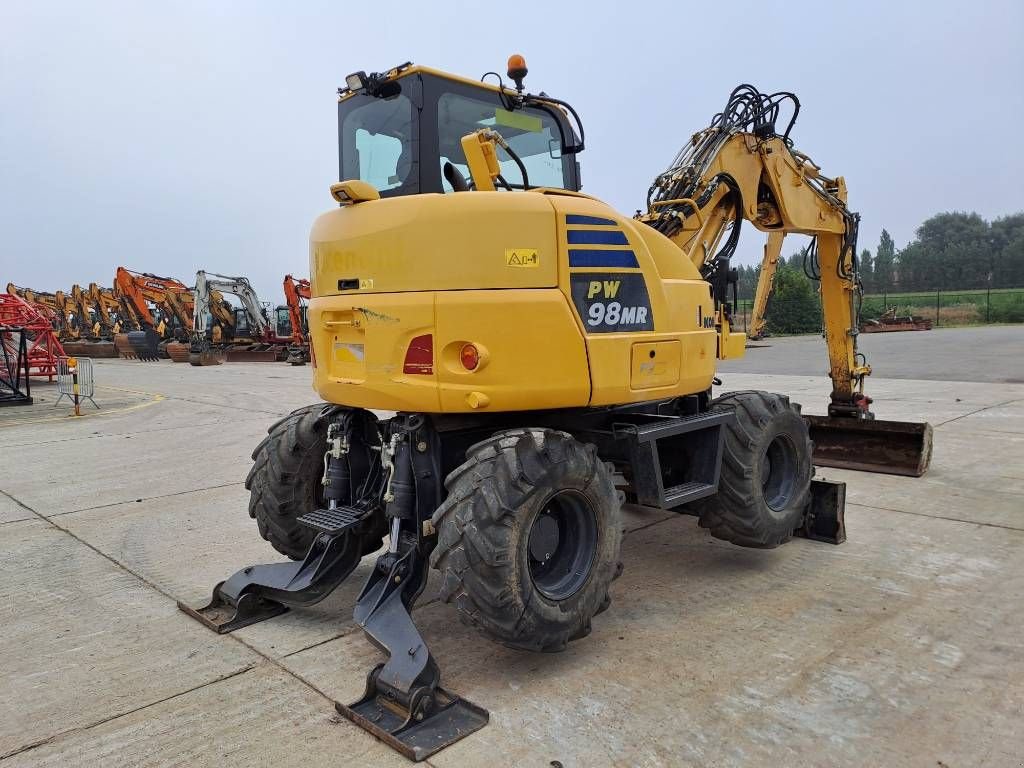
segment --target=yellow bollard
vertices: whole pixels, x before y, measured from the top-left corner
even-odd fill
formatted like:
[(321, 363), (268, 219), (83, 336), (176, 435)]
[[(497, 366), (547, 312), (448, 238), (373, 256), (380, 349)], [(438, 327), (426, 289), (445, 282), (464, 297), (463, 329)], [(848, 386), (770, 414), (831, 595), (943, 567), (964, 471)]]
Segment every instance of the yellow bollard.
[(76, 417), (81, 415), (80, 409), (79, 390), (79, 385), (77, 367), (77, 359), (74, 357), (68, 357), (68, 366), (69, 372), (72, 374), (73, 390), (74, 414)]

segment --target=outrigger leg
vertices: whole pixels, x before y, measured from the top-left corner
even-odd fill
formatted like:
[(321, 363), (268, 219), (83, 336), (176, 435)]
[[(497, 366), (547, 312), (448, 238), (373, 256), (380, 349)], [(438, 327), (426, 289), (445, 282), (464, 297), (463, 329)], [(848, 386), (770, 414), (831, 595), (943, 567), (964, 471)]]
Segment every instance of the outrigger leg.
[(336, 703), (337, 711), (412, 760), (419, 761), (488, 724), (489, 712), (441, 688), (440, 671), (409, 613), (426, 585), (430, 553), (437, 541), (429, 521), (441, 498), (440, 440), (429, 422), (421, 415), (403, 415), (381, 425), (388, 431), (381, 435), (379, 474), (383, 481), (354, 502), (352, 496), (354, 463), (348, 460), (351, 422), (344, 414), (328, 429), (328, 448), (323, 479), (328, 507), (305, 514), (297, 520), (319, 532), (303, 562), (249, 566), (215, 587), (210, 604), (196, 610), (179, 602), (179, 608), (221, 634), (279, 615), (294, 605), (311, 605), (323, 599), (350, 575), (362, 557), (359, 531), (368, 518), (384, 513), (392, 531), (388, 551), (380, 555), (355, 605), (354, 618), (374, 644), (390, 656), (369, 673), (364, 696), (351, 705)]

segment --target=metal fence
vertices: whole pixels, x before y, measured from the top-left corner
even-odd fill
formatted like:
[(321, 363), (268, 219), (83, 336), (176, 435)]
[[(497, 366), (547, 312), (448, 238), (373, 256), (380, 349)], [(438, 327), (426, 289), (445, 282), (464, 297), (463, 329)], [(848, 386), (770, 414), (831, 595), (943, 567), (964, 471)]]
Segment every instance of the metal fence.
[(98, 409), (100, 408), (93, 398), (95, 390), (92, 359), (84, 357), (64, 357), (57, 360), (57, 386), (59, 395), (53, 406), (56, 406), (66, 396), (73, 402), (77, 416), (79, 405), (82, 399), (87, 399)]
[[(921, 317), (932, 321), (933, 327), (1013, 323), (1024, 323), (1024, 289), (994, 289), (984, 290), (912, 292), (887, 292), (863, 296), (860, 314), (862, 320), (877, 319), (894, 309), (897, 315)], [(812, 332), (821, 327), (820, 302), (815, 294), (812, 307), (804, 298), (791, 303), (772, 295), (769, 301), (767, 316), (771, 328), (773, 316), (785, 318), (784, 328), (776, 327), (776, 332), (789, 333)], [(741, 330), (745, 330), (748, 326), (753, 303), (752, 299), (739, 299), (734, 324)]]

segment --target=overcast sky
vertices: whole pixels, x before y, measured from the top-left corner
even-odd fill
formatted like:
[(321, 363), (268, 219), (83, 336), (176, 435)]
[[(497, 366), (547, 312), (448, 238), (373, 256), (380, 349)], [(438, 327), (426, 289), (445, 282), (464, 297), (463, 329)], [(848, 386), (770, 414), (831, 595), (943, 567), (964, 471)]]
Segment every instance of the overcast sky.
[[(828, 173), (846, 175), (852, 208), (862, 213), (861, 245), (874, 249), (885, 226), (902, 248), (923, 219), (938, 211), (967, 210), (992, 218), (1024, 209), (1024, 4), (1021, 0), (958, 2), (707, 2), (650, 3), (260, 2), (0, 2), (0, 280), (50, 291), (92, 281), (111, 283), (117, 265), (193, 281), (196, 268), (251, 277), (264, 300), (280, 303), (283, 273), (308, 274), (306, 237), (314, 216), (333, 205), (327, 186), (337, 179), (336, 88), (352, 70), (380, 70), (410, 60), (473, 77), (503, 67), (510, 52), (524, 53), (529, 66), (528, 88), (571, 101), (585, 122), (587, 150), (581, 155), (585, 190), (629, 214), (642, 205), (650, 182), (694, 131), (704, 126), (739, 82), (797, 93), (804, 105), (793, 137)], [(748, 227), (739, 249), (744, 263), (760, 259), (761, 237)]]

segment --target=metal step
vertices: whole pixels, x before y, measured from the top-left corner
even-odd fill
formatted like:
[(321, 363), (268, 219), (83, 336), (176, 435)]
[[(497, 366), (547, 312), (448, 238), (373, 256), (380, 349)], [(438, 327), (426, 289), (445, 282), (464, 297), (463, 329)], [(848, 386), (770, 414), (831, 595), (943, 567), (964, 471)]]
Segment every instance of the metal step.
[(320, 532), (332, 535), (340, 534), (360, 523), (366, 516), (366, 512), (348, 507), (338, 507), (334, 509), (318, 509), (298, 517), (297, 522)]
[(733, 420), (732, 414), (721, 412), (707, 412), (683, 417), (661, 417), (646, 424), (625, 426), (616, 424), (616, 430), (620, 432), (629, 432), (636, 436), (637, 442), (647, 442), (683, 433), (715, 427)]
[(710, 483), (698, 482), (688, 482), (683, 484), (667, 487), (664, 492), (664, 504), (667, 509), (711, 495), (717, 492), (716, 486)]

